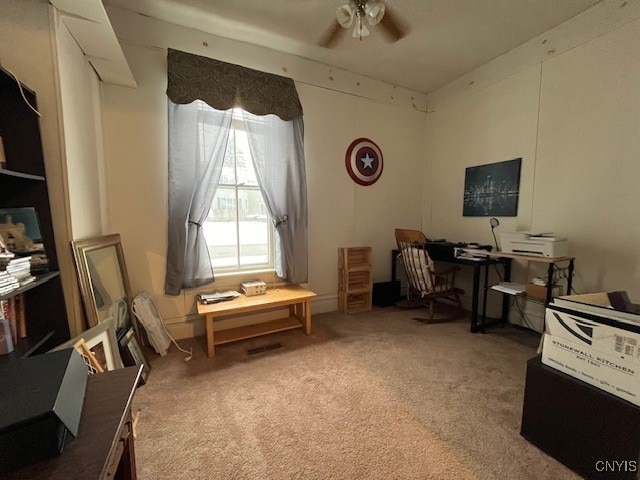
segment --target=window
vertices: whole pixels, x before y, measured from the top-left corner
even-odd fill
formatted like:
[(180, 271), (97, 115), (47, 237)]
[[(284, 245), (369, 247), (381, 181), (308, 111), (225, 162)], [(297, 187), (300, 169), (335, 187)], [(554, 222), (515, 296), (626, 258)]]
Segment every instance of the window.
[[(274, 234), (273, 227), (261, 194), (254, 169), (247, 135), (245, 131), (240, 109), (234, 109), (234, 113), (219, 184), (203, 229), (215, 273), (226, 273), (274, 269)], [(201, 102), (201, 109), (210, 109), (205, 103)]]

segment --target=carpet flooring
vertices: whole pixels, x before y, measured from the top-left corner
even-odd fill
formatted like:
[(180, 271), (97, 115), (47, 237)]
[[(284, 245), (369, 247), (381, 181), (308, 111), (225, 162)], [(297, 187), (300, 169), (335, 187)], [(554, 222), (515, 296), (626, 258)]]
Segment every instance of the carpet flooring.
[[(523, 439), (519, 434), (527, 359), (536, 355), (531, 339), (517, 342), (518, 333), (473, 335), (468, 332), (468, 321), (428, 325), (411, 319), (417, 312), (387, 308), (350, 316), (338, 312), (313, 316), (313, 334), (307, 337), (298, 329), (216, 347), (216, 358), (207, 359), (203, 338), (180, 342), (194, 348), (194, 358), (187, 363), (175, 348), (163, 359), (154, 354), (149, 382), (137, 391), (133, 409), (139, 412), (136, 445), (138, 479), (455, 479), (570, 479), (579, 477)], [(257, 348), (279, 342), (283, 347), (248, 356), (247, 349)]]

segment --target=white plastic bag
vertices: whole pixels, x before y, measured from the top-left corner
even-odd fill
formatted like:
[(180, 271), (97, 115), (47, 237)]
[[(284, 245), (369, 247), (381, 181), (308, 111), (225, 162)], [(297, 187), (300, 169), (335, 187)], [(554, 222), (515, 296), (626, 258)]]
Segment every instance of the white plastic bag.
[(160, 356), (165, 356), (172, 341), (180, 351), (189, 354), (185, 361), (190, 359), (192, 354), (191, 350), (187, 351), (181, 348), (168, 332), (165, 324), (157, 309), (152, 297), (148, 293), (144, 292), (134, 298), (132, 305), (132, 309), (133, 313), (145, 330), (149, 341), (151, 345)]

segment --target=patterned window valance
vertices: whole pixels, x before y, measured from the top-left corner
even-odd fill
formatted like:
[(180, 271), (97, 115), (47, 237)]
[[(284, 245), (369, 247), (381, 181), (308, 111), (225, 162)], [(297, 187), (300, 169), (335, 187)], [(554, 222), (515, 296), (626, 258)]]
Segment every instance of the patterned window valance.
[(292, 79), (251, 69), (244, 67), (176, 50), (168, 49), (168, 80), (167, 95), (174, 104), (187, 104), (199, 99), (218, 110), (227, 110), (234, 107), (239, 107), (256, 115), (274, 114), (286, 121), (301, 117), (303, 113), (294, 83)]

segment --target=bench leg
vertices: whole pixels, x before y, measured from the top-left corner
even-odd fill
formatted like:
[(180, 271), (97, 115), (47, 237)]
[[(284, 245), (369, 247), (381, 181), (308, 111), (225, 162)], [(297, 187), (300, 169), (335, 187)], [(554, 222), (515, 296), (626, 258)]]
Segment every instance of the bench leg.
[[(311, 303), (310, 301), (306, 301), (305, 303), (304, 301), (304, 329), (306, 334), (309, 335), (311, 334)], [(302, 304), (300, 304), (300, 307), (302, 307)]]
[(215, 357), (214, 333), (214, 319), (212, 315), (206, 315), (205, 322), (206, 333), (207, 339), (207, 354), (209, 358)]

